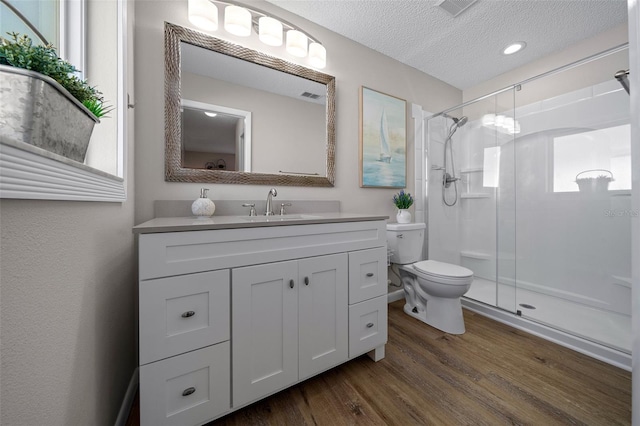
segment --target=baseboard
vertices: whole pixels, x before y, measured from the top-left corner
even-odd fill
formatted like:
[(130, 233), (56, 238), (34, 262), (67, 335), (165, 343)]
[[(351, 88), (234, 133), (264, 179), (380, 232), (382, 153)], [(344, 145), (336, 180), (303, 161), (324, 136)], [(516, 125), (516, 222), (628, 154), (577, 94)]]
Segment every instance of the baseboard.
[(133, 373), (131, 378), (116, 420), (115, 426), (125, 426), (130, 412), (134, 402), (136, 393), (139, 383), (139, 369), (137, 366)]
[(632, 359), (631, 355), (622, 352), (555, 329), (518, 316), (512, 313), (463, 297), (462, 302), (463, 307), (484, 316), (552, 342), (612, 365), (630, 372)]
[(403, 289), (399, 289), (391, 292), (388, 292), (387, 299), (388, 297), (388, 303), (391, 303), (395, 301), (400, 300), (404, 298), (404, 293)]

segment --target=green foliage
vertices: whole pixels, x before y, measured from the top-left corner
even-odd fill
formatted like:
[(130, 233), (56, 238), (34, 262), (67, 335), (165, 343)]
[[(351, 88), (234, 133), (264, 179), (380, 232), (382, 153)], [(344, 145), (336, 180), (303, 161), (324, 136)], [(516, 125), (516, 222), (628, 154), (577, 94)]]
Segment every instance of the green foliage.
[(408, 209), (412, 205), (414, 201), (410, 193), (406, 193), (402, 189), (398, 194), (394, 195), (393, 200), (394, 203), (398, 209)]
[(96, 117), (101, 118), (108, 118), (107, 114), (115, 108), (109, 105), (105, 105), (103, 99), (88, 99), (83, 102), (83, 105), (93, 113)]
[(50, 45), (34, 45), (28, 36), (10, 32), (11, 40), (0, 37), (0, 64), (20, 68), (37, 72), (52, 78), (67, 90), (74, 97), (87, 107), (98, 118), (103, 117), (113, 109), (104, 105), (104, 100), (101, 92), (73, 74), (78, 71), (72, 64), (59, 58), (54, 47)]

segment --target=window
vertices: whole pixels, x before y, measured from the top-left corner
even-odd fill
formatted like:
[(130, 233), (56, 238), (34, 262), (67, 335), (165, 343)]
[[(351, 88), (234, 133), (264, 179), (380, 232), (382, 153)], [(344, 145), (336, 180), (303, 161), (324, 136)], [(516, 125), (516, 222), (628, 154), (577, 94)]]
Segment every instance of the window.
[(553, 192), (575, 192), (580, 189), (576, 183), (576, 178), (595, 178), (599, 176), (610, 176), (614, 179), (609, 183), (608, 190), (631, 190), (631, 173), (630, 124), (588, 131), (553, 138)]
[[(8, 31), (28, 35), (36, 43), (44, 43), (42, 39), (58, 48), (58, 55), (73, 64), (82, 72), (85, 68), (84, 52), (85, 40), (84, 28), (85, 0), (50, 0), (28, 1), (5, 0), (0, 6), (0, 26), (4, 37)], [(30, 27), (29, 22), (35, 29)]]
[(0, 27), (4, 36), (8, 32), (16, 32), (29, 35), (35, 43), (40, 39), (16, 14), (24, 15), (46, 40), (58, 48), (58, 54), (84, 73), (80, 77), (102, 92), (109, 105), (115, 108), (94, 127), (85, 162), (81, 164), (52, 156), (43, 155), (11, 143), (0, 143), (0, 198), (47, 199), (89, 201), (122, 201), (126, 199), (125, 184), (125, 144), (127, 103), (125, 74), (126, 68), (127, 24), (126, 20), (127, 0), (106, 1), (100, 0), (3, 0), (0, 4)]

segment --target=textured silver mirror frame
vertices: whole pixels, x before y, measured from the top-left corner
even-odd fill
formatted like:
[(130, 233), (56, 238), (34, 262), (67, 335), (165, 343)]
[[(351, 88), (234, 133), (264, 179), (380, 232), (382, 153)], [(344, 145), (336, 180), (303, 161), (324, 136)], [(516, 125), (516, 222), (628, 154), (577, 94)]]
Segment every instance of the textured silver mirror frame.
[[(181, 26), (165, 22), (165, 180), (173, 182), (197, 182), (235, 184), (270, 185), (317, 187), (333, 187), (335, 180), (335, 77), (251, 50)], [(327, 88), (326, 118), (327, 132), (327, 144), (326, 177), (314, 176), (286, 175), (214, 170), (191, 169), (182, 167), (181, 151), (182, 129), (180, 115), (181, 93), (180, 82), (181, 42), (211, 50), (324, 84)]]

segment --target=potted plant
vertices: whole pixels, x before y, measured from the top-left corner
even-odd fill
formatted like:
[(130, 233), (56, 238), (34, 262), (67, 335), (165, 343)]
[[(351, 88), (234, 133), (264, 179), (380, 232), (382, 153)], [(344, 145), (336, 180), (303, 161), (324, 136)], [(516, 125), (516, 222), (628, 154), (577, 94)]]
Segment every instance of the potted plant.
[(398, 223), (411, 223), (411, 214), (408, 209), (412, 206), (414, 200), (410, 193), (405, 193), (403, 189), (399, 193), (394, 195), (393, 201), (398, 210), (396, 218)]
[(34, 45), (28, 36), (9, 32), (10, 39), (0, 37), (0, 130), (0, 142), (16, 144), (26, 143), (83, 163), (94, 125), (111, 110), (105, 103), (101, 92), (73, 74), (78, 71), (74, 66), (58, 57), (52, 45)]

